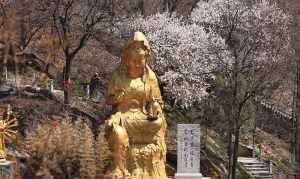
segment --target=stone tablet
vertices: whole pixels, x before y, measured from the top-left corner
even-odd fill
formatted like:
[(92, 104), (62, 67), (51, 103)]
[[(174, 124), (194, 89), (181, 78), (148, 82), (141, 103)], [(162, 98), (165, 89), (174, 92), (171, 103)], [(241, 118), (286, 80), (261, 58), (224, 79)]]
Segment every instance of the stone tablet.
[(0, 160), (0, 178), (3, 179), (13, 179), (13, 166), (12, 162), (4, 160)]
[(175, 176), (176, 179), (197, 179), (202, 178), (202, 176), (200, 172), (200, 124), (178, 124), (177, 127), (177, 172)]

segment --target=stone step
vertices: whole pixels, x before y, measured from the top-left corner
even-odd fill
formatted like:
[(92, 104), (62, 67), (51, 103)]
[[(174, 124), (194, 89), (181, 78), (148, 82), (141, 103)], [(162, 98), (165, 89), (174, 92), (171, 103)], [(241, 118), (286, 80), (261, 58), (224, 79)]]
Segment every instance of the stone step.
[(255, 179), (274, 179), (274, 177), (272, 176), (257, 176), (259, 177), (255, 177)]
[(271, 175), (267, 176), (253, 176), (253, 178), (258, 179), (273, 179), (275, 178)]
[(272, 179), (275, 178), (271, 175), (267, 175), (263, 176), (259, 175), (252, 175), (254, 178), (259, 179)]
[(265, 173), (263, 172), (269, 172), (269, 171), (268, 167), (266, 170), (254, 170), (250, 168), (248, 169), (251, 171), (260, 173), (259, 172)]
[(259, 171), (269, 171), (269, 168), (267, 167), (252, 167), (254, 168), (248, 167), (244, 167), (248, 170)]
[(273, 175), (268, 172), (266, 173), (260, 173), (254, 172), (250, 172), (252, 176), (254, 176), (256, 178), (273, 178)]
[(255, 158), (251, 158), (243, 157), (239, 157), (238, 160), (240, 162), (248, 162), (251, 161), (249, 162), (255, 161), (259, 161)]
[(253, 170), (249, 171), (249, 172), (255, 175), (268, 175), (271, 173), (268, 171), (254, 171)]
[(239, 157), (238, 160), (240, 164), (244, 166), (244, 167), (247, 171), (247, 172), (253, 176), (257, 179), (273, 179), (273, 175), (271, 174), (269, 170), (269, 166), (268, 164), (263, 162), (264, 161), (259, 161), (259, 160), (255, 158)]
[(261, 161), (256, 160), (258, 161), (256, 161), (239, 161), (240, 163), (249, 164), (249, 165), (254, 164), (267, 164)]
[(250, 164), (252, 165), (241, 163), (243, 166), (251, 168), (255, 168), (264, 167), (268, 167), (268, 165), (264, 164)]
[(248, 165), (257, 164), (267, 164), (262, 161), (256, 160), (240, 160), (242, 161), (237, 161), (244, 164), (250, 164)]

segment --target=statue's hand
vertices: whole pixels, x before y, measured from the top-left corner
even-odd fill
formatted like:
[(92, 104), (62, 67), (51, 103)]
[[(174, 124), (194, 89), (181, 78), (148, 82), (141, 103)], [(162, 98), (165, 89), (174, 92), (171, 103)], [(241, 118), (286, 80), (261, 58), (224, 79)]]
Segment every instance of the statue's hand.
[(160, 104), (156, 101), (152, 101), (148, 110), (148, 120), (152, 121), (158, 119), (158, 117), (162, 114), (162, 110)]
[(106, 120), (105, 123), (105, 130), (104, 128), (105, 132), (105, 136), (103, 136), (107, 139), (111, 138), (110, 137), (114, 122), (113, 120), (109, 119), (110, 120)]
[(154, 121), (158, 119), (158, 117), (155, 117), (151, 115), (148, 115), (147, 120), (152, 121)]
[(113, 120), (106, 120), (105, 123), (105, 125), (111, 127), (113, 123)]
[(118, 102), (123, 101), (124, 97), (126, 93), (124, 88), (121, 89), (116, 92), (117, 96), (116, 94), (116, 99)]
[(105, 126), (109, 127), (109, 128), (113, 126), (113, 124), (115, 124), (120, 125), (121, 121), (121, 113), (118, 112), (116, 113), (112, 115), (111, 115), (109, 119), (105, 120)]

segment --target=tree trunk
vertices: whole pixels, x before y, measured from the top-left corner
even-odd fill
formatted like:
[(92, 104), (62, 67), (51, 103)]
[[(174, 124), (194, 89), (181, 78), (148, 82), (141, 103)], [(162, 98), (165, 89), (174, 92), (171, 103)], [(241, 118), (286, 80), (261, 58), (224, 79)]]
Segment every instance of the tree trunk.
[[(300, 141), (299, 137), (300, 119), (300, 57), (299, 59), (300, 53), (300, 48), (299, 44), (300, 40), (299, 34), (300, 26), (300, 22), (299, 11), (300, 9), (298, 5), (290, 3), (291, 6), (289, 8), (291, 13), (293, 17), (293, 23), (291, 26), (292, 33), (292, 37), (290, 37), (294, 40), (291, 40), (292, 45), (295, 51), (294, 57), (297, 63), (296, 82), (296, 89), (294, 97), (295, 104), (294, 111), (295, 119), (293, 129), (293, 150), (293, 160), (297, 162), (300, 166)], [(296, 2), (296, 1), (297, 0), (293, 1)]]
[[(19, 16), (20, 28), (20, 45), (22, 52), (25, 48), (26, 44), (26, 29), (27, 31), (25, 24), (25, 20), (24, 18), (25, 14), (23, 14), (23, 11), (21, 16)], [(17, 8), (23, 9), (21, 8), (26, 6), (25, 5), (24, 3), (26, 2), (23, 0), (19, 0), (19, 1), (18, 5), (21, 6)]]
[(233, 140), (231, 128), (229, 131), (228, 138), (229, 143), (228, 144), (228, 157), (229, 161), (228, 168), (228, 178), (231, 179), (232, 179), (232, 175), (233, 163), (233, 142), (232, 142)]
[(298, 75), (300, 71), (299, 70), (299, 63), (297, 63), (295, 79), (294, 84), (295, 82), (295, 86), (293, 92), (292, 115), (292, 125), (290, 141), (291, 150), (290, 148), (291, 154), (291, 162), (296, 162), (297, 148), (297, 107), (296, 105), (297, 91), (299, 83), (298, 82)]
[(295, 120), (293, 126), (293, 134), (294, 140), (293, 138), (294, 148), (294, 158), (296, 162), (300, 163), (300, 145), (299, 133), (300, 109), (300, 63), (298, 60), (297, 68), (297, 72), (296, 87), (295, 106), (296, 104), (295, 115), (295, 119), (292, 120)]
[(4, 49), (3, 65), (3, 73), (5, 81), (6, 83), (8, 79), (8, 70), (7, 66), (9, 53), (9, 44), (6, 43)]
[[(235, 55), (234, 72), (233, 70), (232, 82), (233, 86), (232, 91), (231, 113), (230, 116), (232, 121), (231, 124), (230, 129), (233, 125), (233, 129), (231, 129), (232, 135), (231, 133), (231, 137), (230, 146), (234, 145), (231, 148), (230, 153), (229, 164), (230, 162), (229, 179), (235, 179), (236, 163), (237, 154), (236, 143), (237, 143), (238, 146), (238, 142), (237, 141), (240, 139), (236, 137), (237, 133), (238, 126), (239, 114), (237, 110), (238, 108), (238, 89), (239, 85), (238, 78), (239, 74), (238, 65), (239, 65), (238, 62), (237, 53), (234, 53)], [(234, 134), (234, 138), (233, 139), (232, 134)]]
[(64, 83), (63, 81), (64, 89), (64, 103), (65, 105), (69, 105), (71, 100), (71, 95), (72, 89), (70, 76), (71, 72), (71, 64), (72, 60), (68, 55), (66, 58), (64, 70)]
[(252, 143), (253, 147), (252, 156), (254, 158), (256, 154), (255, 151), (256, 142), (255, 144), (256, 137), (256, 132), (257, 124), (257, 120), (255, 116), (254, 121), (254, 126), (253, 130)]
[(18, 74), (19, 74), (18, 70), (19, 60), (18, 62), (18, 57), (16, 55), (16, 47), (12, 45), (13, 52), (13, 56), (14, 68), (15, 83), (17, 91), (19, 91), (19, 79)]
[(235, 130), (235, 135), (234, 133), (235, 138), (234, 143), (233, 154), (233, 158), (232, 171), (231, 169), (232, 175), (231, 173), (232, 178), (230, 179), (235, 179), (236, 177), (236, 173), (237, 163), (238, 155), (239, 139), (240, 133), (240, 129), (238, 126)]

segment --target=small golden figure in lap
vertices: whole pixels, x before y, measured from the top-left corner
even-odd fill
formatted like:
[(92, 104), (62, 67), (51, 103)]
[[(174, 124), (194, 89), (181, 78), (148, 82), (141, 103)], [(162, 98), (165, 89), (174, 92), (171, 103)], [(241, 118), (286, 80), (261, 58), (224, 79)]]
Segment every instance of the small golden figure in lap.
[(121, 64), (113, 74), (110, 82), (108, 86), (107, 99), (107, 104), (111, 104), (116, 111), (106, 122), (106, 135), (113, 157), (113, 166), (105, 175), (105, 179), (168, 179), (165, 172), (166, 152), (165, 136), (166, 128), (166, 122), (162, 111), (163, 103), (157, 79), (155, 74), (150, 68), (147, 63), (150, 55), (150, 47), (148, 42), (143, 33), (139, 32), (135, 32), (133, 38), (125, 46), (122, 53), (122, 59)]

